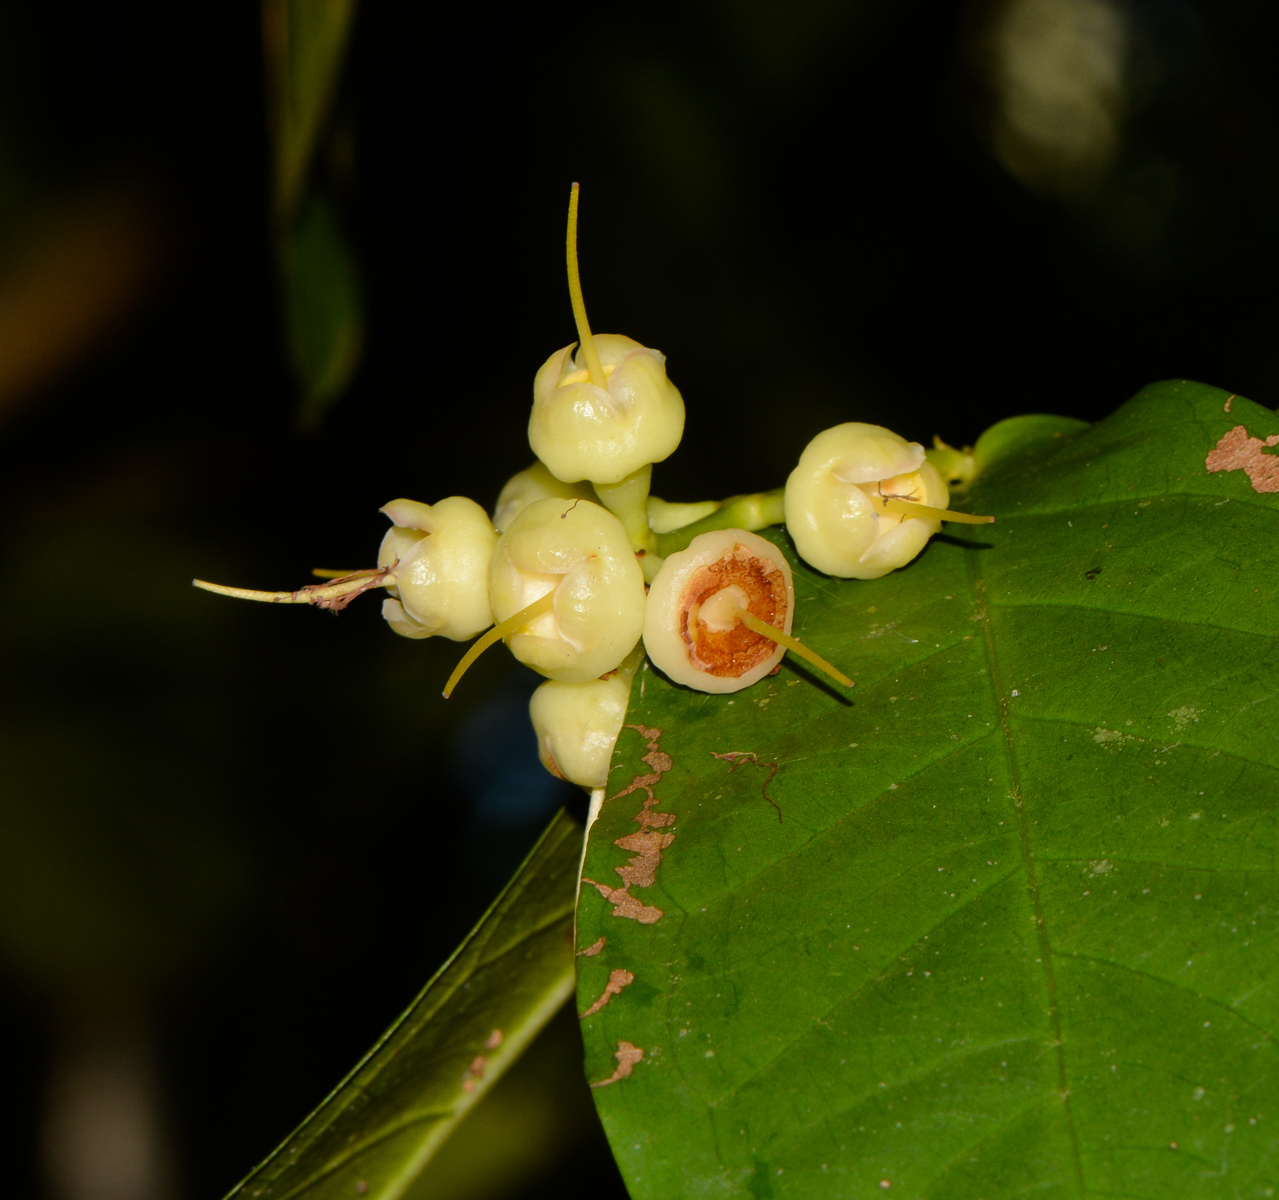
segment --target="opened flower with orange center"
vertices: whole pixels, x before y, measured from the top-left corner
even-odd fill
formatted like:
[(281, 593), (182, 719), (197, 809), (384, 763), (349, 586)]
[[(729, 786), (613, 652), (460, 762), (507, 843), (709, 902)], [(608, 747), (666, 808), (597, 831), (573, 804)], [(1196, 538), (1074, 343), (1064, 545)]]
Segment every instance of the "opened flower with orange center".
[(724, 529), (700, 535), (684, 550), (666, 557), (651, 586), (645, 608), (644, 646), (652, 662), (674, 681), (702, 691), (724, 694), (741, 690), (773, 671), (789, 648), (849, 687), (853, 682), (791, 636), (795, 599), (791, 569), (780, 549), (758, 535), (739, 529)]

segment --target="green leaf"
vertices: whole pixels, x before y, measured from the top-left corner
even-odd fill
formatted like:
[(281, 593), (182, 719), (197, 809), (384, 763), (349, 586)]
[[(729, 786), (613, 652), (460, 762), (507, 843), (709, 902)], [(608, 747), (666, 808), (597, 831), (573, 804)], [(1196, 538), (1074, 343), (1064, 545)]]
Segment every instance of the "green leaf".
[(363, 306), (358, 269), (331, 203), (318, 192), (309, 199), (296, 225), (281, 235), (281, 258), (291, 361), (302, 393), (301, 421), (304, 427), (312, 427), (327, 408), (345, 392), (359, 364), (364, 342)]
[(486, 916), (412, 1004), (321, 1106), (227, 1198), (233, 1200), (306, 1198), (310, 1200), (390, 1200), (402, 1196), (456, 1124), (513, 1061), (568, 997), (573, 987), (572, 929), (574, 892), (581, 847), (581, 827), (561, 811)]
[(1052, 445), (1070, 438), (1088, 428), (1088, 423), (1074, 418), (1045, 414), (1028, 414), (1005, 419), (984, 432), (973, 448), (974, 471), (977, 477), (987, 474), (1000, 463)]
[(940, 1200), (1121, 1195), (1152, 1200), (1271, 1196), (1279, 1185), (1279, 1064), (1273, 1034), (1279, 1014), (1279, 887), (1275, 870), (1279, 792), (1279, 494), (1279, 463), (1264, 450), (1279, 421), (1269, 410), (1200, 384), (1155, 384), (1095, 427), (995, 462), (973, 487), (971, 508), (998, 515), (993, 527), (953, 527), (910, 566), (874, 582), (834, 581), (795, 564), (798, 634), (858, 680), (848, 699), (793, 666), (732, 697), (675, 688), (649, 667), (640, 678), (586, 858), (577, 942), (599, 952), (579, 959), (579, 1011), (608, 999), (583, 1021), (588, 1077), (633, 1197), (923, 1197)]

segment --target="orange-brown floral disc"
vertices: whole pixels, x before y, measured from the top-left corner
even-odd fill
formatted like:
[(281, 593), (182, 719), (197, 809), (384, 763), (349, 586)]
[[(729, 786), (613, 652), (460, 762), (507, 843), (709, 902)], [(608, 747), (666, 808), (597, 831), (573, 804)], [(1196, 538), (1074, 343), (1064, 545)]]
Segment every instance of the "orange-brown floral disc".
[(785, 648), (744, 624), (743, 612), (788, 635), (793, 619), (794, 593), (790, 567), (779, 549), (761, 537), (737, 528), (712, 532), (696, 537), (687, 549), (667, 557), (654, 580), (646, 602), (644, 640), (649, 659), (673, 680), (702, 691), (725, 693), (741, 690), (771, 672), (779, 663)]

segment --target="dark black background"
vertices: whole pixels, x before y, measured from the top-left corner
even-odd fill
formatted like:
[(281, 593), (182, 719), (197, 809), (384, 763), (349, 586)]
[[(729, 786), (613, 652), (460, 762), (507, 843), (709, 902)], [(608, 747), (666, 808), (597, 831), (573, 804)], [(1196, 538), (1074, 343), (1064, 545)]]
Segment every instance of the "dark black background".
[[(582, 181), (581, 269), (593, 325), (661, 348), (689, 409), (684, 446), (654, 477), (658, 493), (685, 500), (779, 485), (809, 437), (841, 419), (881, 422), (912, 438), (966, 443), (998, 418), (1035, 410), (1099, 419), (1148, 381), (1187, 375), (1274, 405), (1279, 399), (1275, 7), (1257, 0), (1128, 0), (1113, 5), (1130, 37), (1118, 150), (1092, 180), (1046, 184), (1013, 175), (993, 148), (998, 81), (980, 49), (999, 4), (732, 0), (541, 8), (367, 4), (360, 15), (341, 100), (356, 150), (345, 215), (363, 264), (368, 315), (367, 355), (353, 387), (314, 434), (301, 435), (283, 350), (269, 229), (260, 14), (252, 3), (45, 5), (25, 2), (0, 15), (0, 281), (68, 197), (131, 196), (154, 268), (107, 333), (0, 406), (0, 672), (0, 934), (7, 1118), (0, 1126), (7, 1194), (41, 1196), (36, 1146), (50, 1069), (74, 1031), (132, 1021), (152, 1038), (181, 1195), (219, 1197), (313, 1105), (419, 988), (492, 898), (557, 804), (576, 797), (541, 774), (523, 714), (532, 676), (491, 654), (446, 707), (437, 692), (460, 648), (392, 638), (369, 600), (340, 616), (231, 604), (189, 589), (192, 575), (269, 588), (300, 586), (311, 567), (371, 565), (390, 498), (468, 494), (485, 504), (530, 457), (524, 434), (533, 371), (574, 334), (562, 266), (568, 184)], [(543, 1101), (562, 1105), (569, 1134), (518, 1196), (621, 1187), (574, 1083), (555, 1079)], [(544, 1054), (573, 1054), (566, 1025)]]

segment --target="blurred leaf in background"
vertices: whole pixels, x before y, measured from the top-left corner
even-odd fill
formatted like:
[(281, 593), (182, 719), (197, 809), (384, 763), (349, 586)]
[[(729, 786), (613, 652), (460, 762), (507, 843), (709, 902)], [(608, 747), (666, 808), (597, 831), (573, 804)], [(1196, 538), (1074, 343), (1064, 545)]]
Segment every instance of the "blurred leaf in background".
[(290, 359), (301, 397), (300, 423), (311, 429), (348, 388), (360, 363), (364, 340), (364, 310), (358, 266), (339, 213), (341, 197), (351, 187), (353, 174), (352, 135), (349, 123), (335, 119), (340, 83), (356, 10), (355, 0), (263, 0), (263, 31), (267, 66), (269, 123), (273, 144), (273, 211)]

